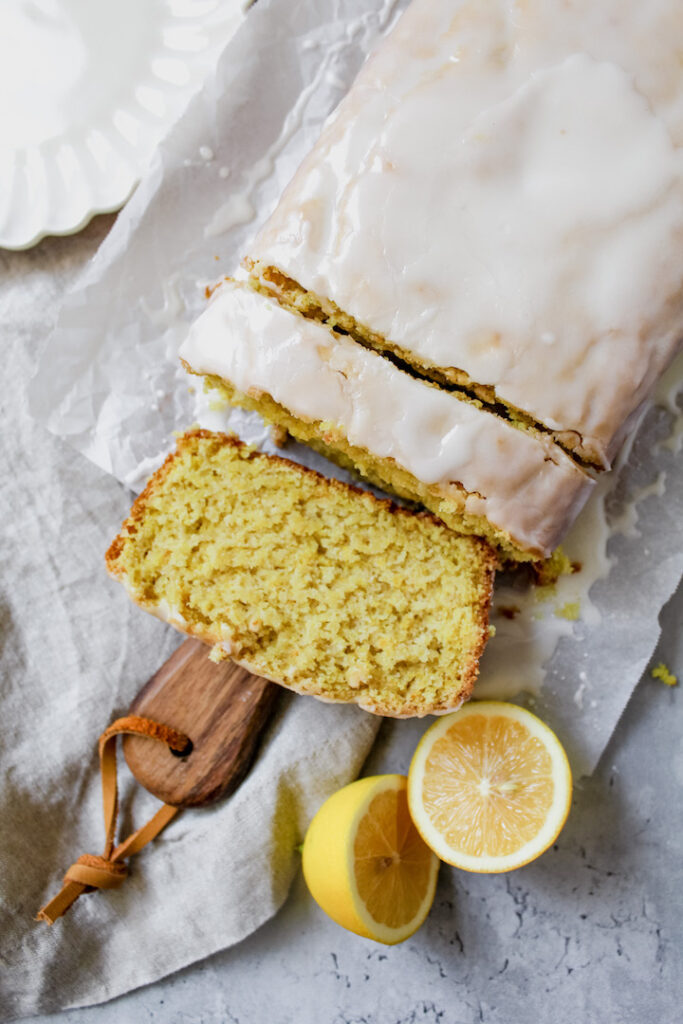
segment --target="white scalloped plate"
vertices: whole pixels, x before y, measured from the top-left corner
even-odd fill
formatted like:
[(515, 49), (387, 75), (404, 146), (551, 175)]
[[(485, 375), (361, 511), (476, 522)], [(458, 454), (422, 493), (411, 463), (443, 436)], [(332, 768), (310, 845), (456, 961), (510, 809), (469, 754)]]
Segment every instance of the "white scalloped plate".
[(245, 0), (0, 0), (0, 248), (25, 249), (49, 234), (67, 234), (79, 230), (95, 213), (112, 211), (122, 206), (147, 166), (155, 146), (203, 80), (241, 19)]

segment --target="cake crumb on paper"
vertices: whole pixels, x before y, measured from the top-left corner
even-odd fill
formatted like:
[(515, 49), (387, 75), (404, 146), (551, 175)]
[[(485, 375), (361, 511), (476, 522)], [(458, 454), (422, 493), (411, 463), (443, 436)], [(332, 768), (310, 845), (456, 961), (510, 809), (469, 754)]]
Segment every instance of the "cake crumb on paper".
[(555, 607), (555, 616), (559, 618), (563, 618), (569, 621), (577, 621), (580, 617), (580, 601), (575, 601), (573, 602), (567, 602), (560, 607)]
[(659, 662), (651, 671), (651, 675), (653, 679), (658, 679), (668, 686), (675, 686), (678, 682), (677, 676), (672, 673), (665, 664), (664, 662)]

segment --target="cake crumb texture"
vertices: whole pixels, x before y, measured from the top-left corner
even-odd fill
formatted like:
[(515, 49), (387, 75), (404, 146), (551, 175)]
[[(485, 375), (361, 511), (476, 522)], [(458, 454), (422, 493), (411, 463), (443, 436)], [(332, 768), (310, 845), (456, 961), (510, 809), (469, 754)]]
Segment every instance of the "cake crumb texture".
[(150, 481), (107, 553), (107, 570), (122, 581), (138, 604), (224, 652), (256, 673), (298, 691), (334, 701), (352, 701), (373, 712), (402, 717), (451, 710), (470, 695), (488, 633), (488, 613), (496, 561), (491, 548), (481, 539), (456, 534), (428, 514), (416, 514), (278, 457), (262, 455), (230, 436), (194, 429), (178, 439), (177, 449)]
[(664, 683), (669, 686), (675, 686), (678, 682), (677, 676), (673, 674), (663, 662), (659, 662), (651, 671), (652, 678), (661, 680)]
[(555, 609), (555, 616), (559, 618), (563, 618), (569, 621), (578, 621), (581, 616), (581, 608), (579, 600), (572, 602), (567, 602), (563, 605)]

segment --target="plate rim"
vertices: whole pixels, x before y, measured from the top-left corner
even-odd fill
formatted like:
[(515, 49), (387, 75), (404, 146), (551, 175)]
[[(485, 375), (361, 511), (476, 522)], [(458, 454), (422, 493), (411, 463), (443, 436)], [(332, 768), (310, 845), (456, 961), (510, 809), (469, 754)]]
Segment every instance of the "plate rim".
[[(221, 13), (228, 28), (221, 43), (213, 41), (211, 31), (207, 32), (208, 42), (200, 51), (189, 52), (195, 59), (187, 62), (188, 66), (200, 67), (179, 90), (174, 90), (179, 99), (165, 116), (159, 118), (155, 142), (150, 147), (141, 147), (130, 156), (130, 173), (123, 175), (118, 188), (112, 188), (111, 179), (100, 169), (94, 181), (90, 199), (85, 208), (77, 206), (72, 217), (65, 217), (66, 223), (57, 227), (50, 226), (50, 211), (46, 210), (40, 220), (40, 227), (27, 222), (25, 233), (17, 229), (8, 234), (6, 221), (0, 225), (0, 252), (25, 252), (47, 238), (63, 238), (77, 233), (84, 229), (94, 217), (118, 212), (132, 196), (150, 164), (159, 143), (171, 128), (210, 72), (222, 50), (244, 19), (248, 5), (244, 0), (234, 0), (229, 4), (214, 0), (213, 5), (202, 14), (195, 15), (191, 21), (197, 29), (216, 30), (215, 19), (217, 12)], [(25, 145), (7, 146), (15, 161), (27, 150)], [(170, 16), (171, 22), (185, 21), (189, 29), (188, 19)], [(106, 181), (108, 197), (100, 199)], [(36, 146), (39, 151), (43, 145), (53, 141), (47, 139)], [(201, 68), (202, 55), (208, 54)], [(167, 19), (171, 8), (166, 7)], [(74, 147), (79, 153), (79, 143)], [(102, 123), (92, 126), (100, 128)]]

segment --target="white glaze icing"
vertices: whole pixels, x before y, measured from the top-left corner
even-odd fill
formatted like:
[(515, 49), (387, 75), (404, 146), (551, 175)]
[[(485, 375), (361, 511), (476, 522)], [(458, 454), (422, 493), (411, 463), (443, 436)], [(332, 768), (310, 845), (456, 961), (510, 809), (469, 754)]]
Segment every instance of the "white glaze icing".
[(179, 355), (195, 372), (220, 376), (243, 392), (265, 392), (302, 420), (328, 422), (341, 429), (350, 443), (396, 462), (421, 481), (447, 490), (450, 482), (459, 482), (469, 492), (465, 508), (509, 532), (520, 546), (545, 555), (555, 546), (589, 493), (593, 482), (547, 438), (540, 439), (510, 426), (506, 421), (412, 377), (382, 357), (314, 322), (295, 315), (240, 282), (227, 282), (219, 288), (182, 345)]
[[(291, 139), (300, 129), (310, 100), (319, 90), (323, 81), (345, 87), (341, 79), (335, 84), (334, 59), (350, 45), (360, 45), (368, 32), (375, 33), (385, 28), (394, 11), (395, 0), (387, 0), (379, 10), (369, 10), (357, 19), (347, 24), (346, 29), (337, 41), (325, 47), (316, 72), (311, 80), (302, 90), (293, 106), (287, 113), (278, 136), (258, 161), (243, 172), (240, 182), (234, 187), (228, 200), (217, 209), (204, 229), (204, 237), (209, 238), (221, 235), (235, 226), (248, 223), (255, 217), (258, 204), (255, 194), (257, 187), (275, 173), (276, 161)], [(304, 41), (304, 50), (320, 46), (319, 40), (310, 38)], [(220, 167), (219, 178), (227, 178), (230, 173), (229, 167)]]
[(252, 258), (278, 267), (306, 288), (328, 298), (365, 325), (436, 366), (463, 368), (474, 382), (495, 386), (499, 396), (553, 429), (577, 431), (594, 457), (608, 466), (634, 414), (673, 355), (683, 331), (683, 296), (680, 255), (683, 239), (683, 67), (678, 56), (683, 36), (683, 9), (677, 0), (571, 0), (462, 0), (414, 0), (392, 33), (369, 60), (251, 248)]
[(239, 225), (249, 223), (255, 215), (255, 210), (249, 198), (244, 194), (239, 192), (234, 194), (216, 210), (211, 220), (204, 229), (204, 238), (210, 238), (220, 235)]

